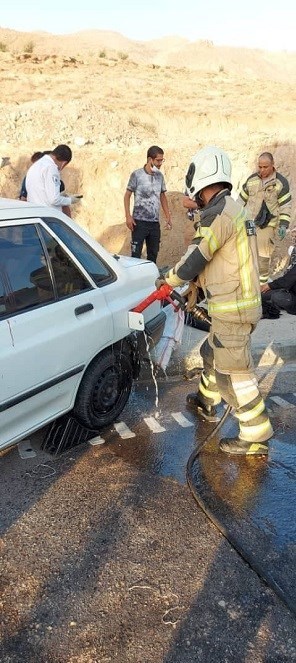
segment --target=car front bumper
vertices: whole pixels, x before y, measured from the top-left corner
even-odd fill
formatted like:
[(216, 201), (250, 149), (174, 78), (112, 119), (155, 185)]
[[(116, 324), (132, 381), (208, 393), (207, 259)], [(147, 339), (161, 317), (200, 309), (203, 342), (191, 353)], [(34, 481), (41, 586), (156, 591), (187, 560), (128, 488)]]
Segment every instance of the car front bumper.
[(147, 342), (150, 351), (159, 341), (162, 336), (166, 320), (166, 314), (162, 309), (159, 314), (145, 324), (145, 332), (141, 335), (145, 343), (145, 347), (147, 351)]

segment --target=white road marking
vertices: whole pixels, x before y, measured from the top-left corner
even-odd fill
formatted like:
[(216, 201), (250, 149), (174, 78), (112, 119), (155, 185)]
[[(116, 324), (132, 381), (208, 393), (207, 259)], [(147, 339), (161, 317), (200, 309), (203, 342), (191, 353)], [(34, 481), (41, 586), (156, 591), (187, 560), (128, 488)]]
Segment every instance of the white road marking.
[(154, 417), (148, 417), (143, 419), (149, 428), (153, 433), (157, 433), (164, 432), (166, 429), (161, 426)]
[(20, 441), (17, 445), (20, 457), (23, 459), (31, 458), (36, 456), (36, 452), (32, 449), (31, 443), (29, 439)]
[(105, 443), (105, 439), (104, 439), (100, 436), (95, 436), (95, 437), (89, 440), (89, 444), (93, 446), (101, 445)]
[(135, 437), (136, 434), (129, 429), (127, 425), (123, 422), (117, 422), (119, 423), (115, 423), (114, 426), (116, 430), (122, 439), (127, 439)]
[(180, 426), (185, 427), (189, 427), (195, 425), (190, 421), (180, 412), (172, 412), (171, 414), (172, 416)]
[(278, 396), (271, 396), (270, 399), (276, 403), (278, 405), (284, 407), (282, 408), (290, 409), (295, 407), (295, 405), (285, 400)]

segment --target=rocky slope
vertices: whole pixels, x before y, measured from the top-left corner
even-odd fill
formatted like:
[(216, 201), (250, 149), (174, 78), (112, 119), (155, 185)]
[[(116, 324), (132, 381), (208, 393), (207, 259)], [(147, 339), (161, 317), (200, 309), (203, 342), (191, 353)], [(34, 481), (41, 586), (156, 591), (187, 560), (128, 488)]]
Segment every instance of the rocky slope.
[[(207, 144), (216, 144), (224, 148), (232, 158), (234, 188), (238, 190), (243, 180), (254, 168), (258, 154), (264, 150), (273, 151), (278, 169), (289, 178), (295, 199), (296, 175), (295, 121), (294, 104), (295, 100), (296, 56), (286, 53), (280, 54), (217, 47), (198, 41), (195, 45), (177, 37), (143, 44), (131, 41), (115, 33), (90, 32), (59, 37), (45, 33), (19, 33), (0, 29), (1, 112), (0, 117), (0, 157), (5, 159), (0, 170), (0, 190), (2, 196), (17, 197), (20, 182), (29, 164), (29, 157), (35, 150), (49, 149), (59, 143), (68, 143), (73, 151), (73, 160), (63, 174), (68, 191), (83, 193), (83, 202), (75, 211), (76, 220), (112, 251), (129, 253), (129, 233), (124, 223), (123, 196), (130, 171), (144, 164), (147, 149), (152, 143), (164, 147), (166, 160), (163, 167), (174, 223), (172, 232), (163, 231), (159, 265), (170, 264), (180, 256), (191, 233), (191, 228), (181, 204), (185, 172), (193, 154), (198, 148)], [(278, 245), (275, 269), (281, 268), (287, 242)]]

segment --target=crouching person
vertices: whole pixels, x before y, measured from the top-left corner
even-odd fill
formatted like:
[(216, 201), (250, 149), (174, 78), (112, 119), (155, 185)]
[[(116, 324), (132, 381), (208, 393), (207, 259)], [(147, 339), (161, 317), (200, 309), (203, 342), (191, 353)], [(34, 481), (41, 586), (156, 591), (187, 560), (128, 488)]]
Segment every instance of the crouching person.
[[(293, 228), (291, 232), (291, 238), (293, 243), (289, 248), (289, 253), (290, 257), (288, 266), (283, 275), (265, 284), (261, 285), (262, 302), (263, 312), (263, 317), (273, 317), (269, 314), (270, 306), (275, 310), (274, 311), (278, 310), (278, 318), (281, 310), (286, 310), (289, 314), (296, 315), (296, 228)], [(276, 317), (275, 312), (273, 316)]]
[[(216, 407), (222, 399), (232, 407), (239, 423), (239, 434), (233, 438), (225, 438), (220, 441), (221, 450), (230, 454), (245, 455), (260, 455), (268, 453), (268, 441), (274, 433), (254, 373), (251, 351), (250, 336), (262, 314), (255, 225), (247, 219), (245, 211), (231, 196), (231, 164), (227, 154), (215, 147), (206, 147), (195, 155), (186, 175), (186, 186), (190, 196), (201, 209), (200, 218), (196, 225), (196, 234), (186, 253), (175, 266), (164, 277), (165, 282), (174, 287), (182, 285), (186, 282), (198, 279), (198, 284), (202, 289), (208, 304), (208, 312), (211, 319), (211, 330), (202, 347), (203, 369), (197, 393), (188, 394), (187, 402), (200, 416), (209, 421), (217, 421)], [(163, 283), (161, 279), (156, 282), (157, 287)]]

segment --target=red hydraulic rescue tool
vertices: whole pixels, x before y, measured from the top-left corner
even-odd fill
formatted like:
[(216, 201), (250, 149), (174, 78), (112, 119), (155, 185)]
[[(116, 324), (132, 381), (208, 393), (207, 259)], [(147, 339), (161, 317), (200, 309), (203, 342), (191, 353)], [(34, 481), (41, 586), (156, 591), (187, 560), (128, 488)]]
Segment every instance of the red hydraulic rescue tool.
[[(181, 309), (186, 311), (187, 306), (187, 302), (186, 298), (181, 295), (168, 284), (164, 283), (160, 288), (154, 291), (146, 298), (131, 310), (136, 313), (141, 313), (151, 304), (155, 301), (161, 301), (165, 300), (169, 302), (173, 305), (175, 309), (181, 308)], [(193, 316), (202, 320), (210, 324), (210, 320), (205, 309), (196, 305), (189, 311)], [(177, 300), (178, 304), (175, 304), (173, 300)]]
[[(146, 298), (135, 307), (131, 310), (137, 313), (141, 313), (151, 304), (155, 301), (159, 301), (166, 300), (173, 304), (176, 309), (176, 306), (170, 296), (172, 294), (176, 294), (172, 287), (165, 283), (160, 287), (160, 288), (154, 291)], [(177, 297), (173, 297), (176, 299), (182, 304), (184, 303), (184, 309), (186, 305), (186, 300), (177, 293)]]

